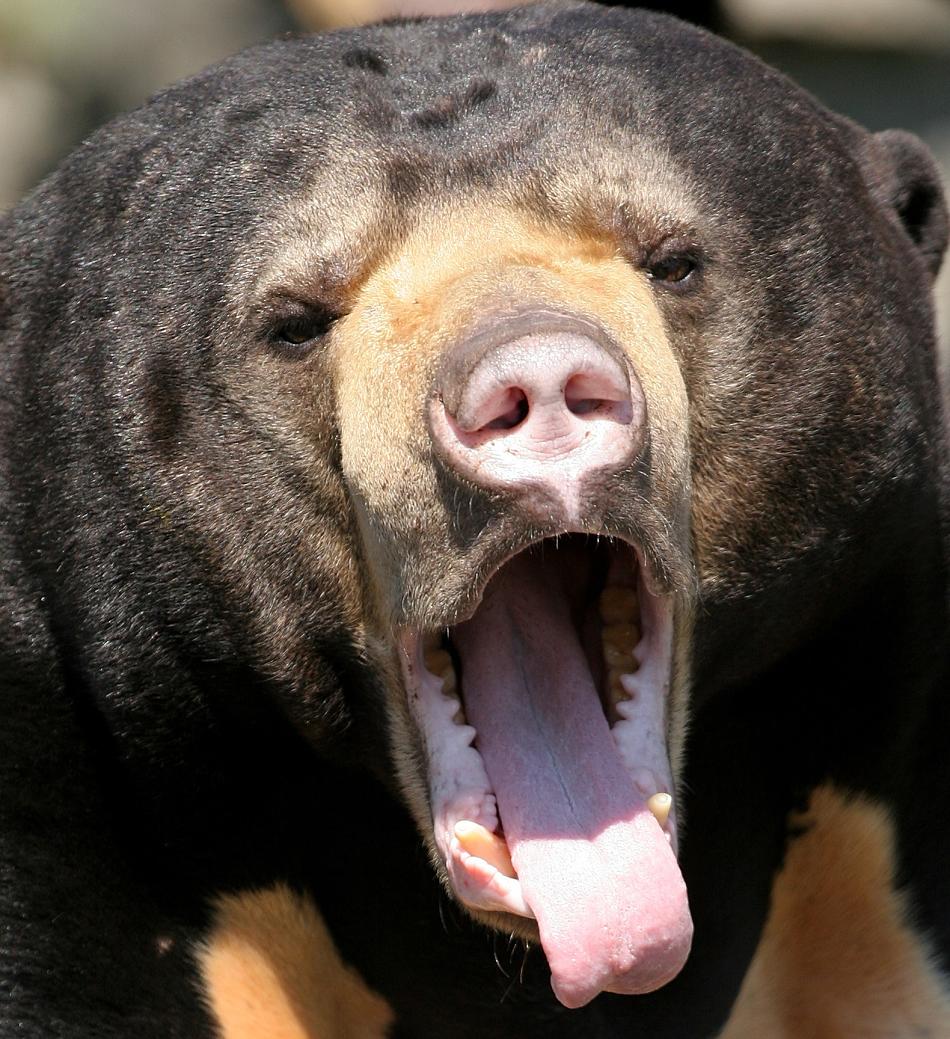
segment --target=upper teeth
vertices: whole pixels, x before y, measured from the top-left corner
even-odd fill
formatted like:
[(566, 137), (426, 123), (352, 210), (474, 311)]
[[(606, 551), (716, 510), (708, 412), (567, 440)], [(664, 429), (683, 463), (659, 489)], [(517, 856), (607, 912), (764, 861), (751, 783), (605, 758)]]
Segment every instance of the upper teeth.
[(441, 680), (443, 694), (456, 702), (456, 710), (452, 720), (459, 724), (465, 724), (466, 720), (463, 707), (456, 691), (457, 683), (455, 669), (451, 655), (434, 639), (427, 639), (424, 655), (424, 663), (427, 671)]
[[(606, 681), (608, 708), (611, 724), (617, 719), (611, 708), (622, 700), (629, 699), (629, 694), (620, 677), (637, 672), (639, 665), (634, 653), (634, 648), (640, 640), (641, 633), (638, 626), (638, 596), (635, 588), (617, 584), (606, 587), (600, 595), (598, 606), (602, 624), (602, 650), (607, 672)], [(441, 680), (443, 694), (457, 699), (457, 680), (452, 657), (442, 645), (437, 635), (433, 634), (426, 638), (424, 659), (426, 670)], [(455, 719), (461, 723), (465, 721), (464, 711), (460, 700)]]
[(604, 643), (620, 647), (633, 647), (640, 640), (640, 633), (635, 623), (618, 623), (603, 626), (602, 635)]
[(613, 723), (617, 718), (613, 709), (618, 702), (629, 698), (629, 694), (621, 681), (621, 675), (636, 673), (639, 666), (633, 651), (640, 638), (640, 632), (636, 622), (638, 618), (638, 597), (635, 589), (625, 585), (608, 585), (601, 594), (599, 601), (599, 611), (602, 622), (602, 650), (607, 671), (606, 684), (609, 720)]
[(599, 610), (602, 621), (606, 625), (630, 623), (636, 618), (638, 606), (637, 592), (633, 587), (622, 585), (609, 585), (601, 594), (599, 601)]
[(429, 672), (443, 679), (444, 683), (450, 681), (453, 689), (455, 682), (454, 667), (450, 654), (444, 649), (438, 647), (433, 649), (428, 649), (425, 654), (425, 666)]

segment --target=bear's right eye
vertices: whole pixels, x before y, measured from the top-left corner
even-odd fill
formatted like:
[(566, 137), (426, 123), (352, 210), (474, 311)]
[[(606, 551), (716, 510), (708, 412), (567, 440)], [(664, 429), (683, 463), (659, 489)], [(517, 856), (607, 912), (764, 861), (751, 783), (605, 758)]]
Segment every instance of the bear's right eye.
[(652, 280), (672, 284), (684, 283), (691, 276), (697, 265), (695, 259), (688, 255), (673, 255), (650, 265), (647, 270), (648, 275)]

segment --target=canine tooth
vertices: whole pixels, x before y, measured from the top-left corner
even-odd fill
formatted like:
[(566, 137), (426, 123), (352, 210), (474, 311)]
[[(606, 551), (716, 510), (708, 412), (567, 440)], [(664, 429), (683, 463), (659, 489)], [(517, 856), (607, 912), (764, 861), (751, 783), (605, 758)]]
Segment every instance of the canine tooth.
[(631, 623), (618, 623), (606, 626), (602, 630), (601, 636), (603, 644), (613, 646), (619, 649), (632, 649), (640, 640), (640, 632), (637, 626)]
[(607, 625), (611, 625), (631, 622), (636, 615), (638, 602), (636, 590), (627, 586), (613, 585), (604, 589), (599, 600), (599, 610), (602, 621)]
[(670, 794), (666, 793), (656, 793), (647, 800), (647, 807), (657, 820), (661, 827), (665, 828), (669, 816), (672, 803), (672, 798)]
[(492, 865), (504, 875), (515, 880), (517, 875), (513, 867), (507, 845), (503, 839), (480, 824), (470, 821), (461, 821), (455, 824), (455, 834), (462, 848), (470, 854), (482, 859)]

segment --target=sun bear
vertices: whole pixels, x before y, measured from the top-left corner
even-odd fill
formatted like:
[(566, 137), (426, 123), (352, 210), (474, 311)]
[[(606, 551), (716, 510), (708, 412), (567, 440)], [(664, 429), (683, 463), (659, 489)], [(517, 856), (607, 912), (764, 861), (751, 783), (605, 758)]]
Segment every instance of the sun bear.
[(866, 133), (733, 45), (662, 15), (559, 2), (486, 15), (404, 21), (259, 46), (168, 90), (94, 135), (1, 223), (0, 554), (2, 1033), (31, 1037), (585, 1036), (912, 1035), (945, 1031), (950, 922), (948, 730), (947, 445), (929, 292), (948, 236), (939, 180), (922, 144), (903, 132)]

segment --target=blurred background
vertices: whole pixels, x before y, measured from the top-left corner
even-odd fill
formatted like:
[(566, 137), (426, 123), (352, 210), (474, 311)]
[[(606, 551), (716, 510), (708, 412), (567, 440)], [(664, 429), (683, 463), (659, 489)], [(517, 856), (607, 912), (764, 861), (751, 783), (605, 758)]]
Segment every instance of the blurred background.
[[(283, 32), (340, 27), (401, 13), (442, 13), (507, 5), (507, 0), (0, 0), (0, 212), (13, 204), (90, 131), (116, 113), (137, 105), (156, 89), (246, 46)], [(950, 0), (672, 0), (645, 4), (712, 28), (752, 49), (817, 95), (826, 105), (849, 115), (872, 130), (898, 126), (912, 130), (928, 141), (950, 184)], [(950, 266), (946, 262), (936, 294), (944, 347), (950, 340)]]

